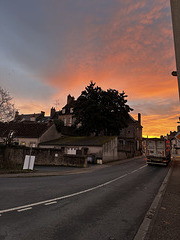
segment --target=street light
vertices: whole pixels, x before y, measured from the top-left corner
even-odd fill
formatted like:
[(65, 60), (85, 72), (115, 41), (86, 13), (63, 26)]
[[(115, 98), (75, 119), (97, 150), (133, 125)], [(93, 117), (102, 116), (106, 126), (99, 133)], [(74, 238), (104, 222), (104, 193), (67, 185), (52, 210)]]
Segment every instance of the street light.
[(173, 77), (174, 76), (177, 76), (178, 80), (179, 97), (180, 99), (180, 13), (180, 0), (170, 0), (171, 7), (172, 21), (173, 30), (174, 38), (175, 54), (176, 58), (176, 62), (177, 72), (176, 71), (172, 72)]

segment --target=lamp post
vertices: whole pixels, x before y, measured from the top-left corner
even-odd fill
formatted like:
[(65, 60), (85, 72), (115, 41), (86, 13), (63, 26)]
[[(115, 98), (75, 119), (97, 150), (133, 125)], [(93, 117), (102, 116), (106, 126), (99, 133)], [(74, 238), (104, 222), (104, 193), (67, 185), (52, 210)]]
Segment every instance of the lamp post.
[(177, 73), (176, 71), (172, 72), (173, 77), (174, 76), (177, 76), (178, 82), (179, 97), (180, 99), (180, 0), (170, 0), (171, 8), (172, 22), (174, 38), (174, 43), (175, 51), (176, 61)]

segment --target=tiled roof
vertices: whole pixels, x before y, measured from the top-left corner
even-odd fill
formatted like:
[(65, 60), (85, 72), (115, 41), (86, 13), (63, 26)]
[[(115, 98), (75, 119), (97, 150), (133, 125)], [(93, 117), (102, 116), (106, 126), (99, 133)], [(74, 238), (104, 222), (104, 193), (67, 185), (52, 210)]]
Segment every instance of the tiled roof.
[(105, 143), (110, 141), (116, 137), (117, 136), (105, 136), (87, 137), (65, 137), (65, 136), (55, 140), (42, 143), (38, 144), (41, 145), (45, 145), (68, 146), (101, 146)]
[(44, 112), (40, 112), (42, 113), (27, 114), (20, 114), (16, 115), (13, 121), (14, 122), (29, 121), (34, 121), (39, 122), (37, 121), (43, 122), (47, 121), (47, 118), (49, 118), (44, 116)]
[(10, 131), (13, 130), (14, 132), (14, 137), (34, 138), (39, 138), (43, 133), (47, 131), (47, 129), (51, 126), (45, 123), (27, 122), (23, 122), (17, 123), (11, 122), (9, 123), (0, 123), (0, 137), (7, 137)]

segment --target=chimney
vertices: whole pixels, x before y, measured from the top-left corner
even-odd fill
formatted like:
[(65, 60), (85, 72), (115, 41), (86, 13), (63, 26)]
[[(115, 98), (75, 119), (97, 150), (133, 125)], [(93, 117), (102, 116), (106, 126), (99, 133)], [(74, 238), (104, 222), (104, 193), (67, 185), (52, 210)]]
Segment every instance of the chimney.
[(17, 110), (15, 113), (15, 118), (17, 118), (19, 116), (19, 112)]
[(56, 112), (55, 108), (52, 107), (51, 109), (50, 116), (51, 119), (54, 118)]
[(180, 132), (180, 126), (177, 126), (177, 132)]
[(141, 126), (141, 115), (142, 114), (138, 113), (138, 122)]
[(44, 118), (45, 112), (44, 111), (41, 111), (41, 114)]
[(74, 99), (74, 97), (73, 97), (69, 94), (67, 97), (67, 104), (69, 105)]

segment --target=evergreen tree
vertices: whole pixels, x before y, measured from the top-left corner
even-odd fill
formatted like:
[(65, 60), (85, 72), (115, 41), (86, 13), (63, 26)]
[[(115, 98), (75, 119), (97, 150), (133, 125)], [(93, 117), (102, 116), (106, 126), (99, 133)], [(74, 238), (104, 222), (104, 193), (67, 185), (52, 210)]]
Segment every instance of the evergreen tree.
[(120, 93), (116, 90), (112, 89), (108, 89), (107, 91), (102, 90), (101, 88), (97, 86), (91, 81), (89, 85), (85, 89), (78, 98), (75, 105), (74, 109), (75, 125), (77, 127), (78, 133), (82, 135), (86, 135), (95, 134), (96, 136), (100, 134), (109, 135), (119, 135), (121, 129), (127, 126), (127, 121), (129, 117), (129, 112), (133, 110), (127, 104), (126, 96), (124, 92)]

